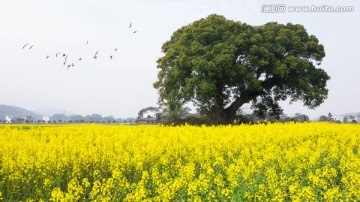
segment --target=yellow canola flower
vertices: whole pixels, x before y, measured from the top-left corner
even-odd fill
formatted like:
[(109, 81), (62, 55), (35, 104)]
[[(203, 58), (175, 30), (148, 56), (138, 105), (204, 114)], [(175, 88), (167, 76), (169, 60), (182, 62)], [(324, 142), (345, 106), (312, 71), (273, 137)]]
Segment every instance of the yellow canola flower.
[(360, 156), (359, 152), (360, 142), (360, 125), (354, 124), (308, 123), (267, 123), (258, 125), (190, 126), (140, 126), (82, 125), (0, 125), (0, 201), (175, 201), (295, 201), (360, 201)]

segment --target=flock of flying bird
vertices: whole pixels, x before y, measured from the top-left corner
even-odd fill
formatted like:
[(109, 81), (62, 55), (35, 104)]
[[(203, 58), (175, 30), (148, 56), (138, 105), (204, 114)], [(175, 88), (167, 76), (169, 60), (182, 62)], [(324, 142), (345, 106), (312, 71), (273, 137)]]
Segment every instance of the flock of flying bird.
[[(73, 63), (68, 63), (68, 59), (67, 61), (68, 56), (67, 54), (58, 52), (58, 53), (55, 54), (55, 57), (58, 58), (58, 55), (61, 54), (64, 59), (63, 65), (67, 67), (67, 70), (69, 70), (69, 68), (75, 66), (75, 64)], [(34, 45), (25, 44), (22, 48), (23, 49), (24, 49), (28, 47), (29, 50), (33, 48)], [(98, 55), (99, 51), (96, 51), (94, 54), (93, 58), (96, 59), (98, 58), (97, 53)], [(113, 55), (110, 55), (109, 58), (111, 60), (113, 59)], [(131, 22), (128, 28), (132, 28), (132, 24)], [(46, 55), (46, 59), (49, 59), (50, 55)], [(132, 31), (133, 34), (137, 33), (136, 29), (135, 31)], [(78, 60), (81, 61), (82, 59), (80, 56)], [(86, 44), (89, 44), (89, 41), (86, 41)], [(117, 48), (115, 48), (114, 51), (117, 52)]]

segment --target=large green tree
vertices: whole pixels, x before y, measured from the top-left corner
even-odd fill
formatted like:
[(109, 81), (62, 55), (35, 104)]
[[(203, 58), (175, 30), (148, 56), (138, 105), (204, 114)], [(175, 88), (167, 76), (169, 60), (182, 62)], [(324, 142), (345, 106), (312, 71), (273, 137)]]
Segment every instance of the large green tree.
[(310, 108), (316, 108), (327, 98), (328, 90), (325, 85), (330, 78), (325, 71), (319, 68), (320, 63), (325, 55), (324, 48), (315, 36), (309, 35), (302, 25), (288, 23), (286, 25), (273, 22), (258, 26), (251, 26), (243, 23), (225, 19), (222, 15), (211, 15), (206, 18), (201, 19), (179, 29), (172, 34), (171, 39), (163, 44), (162, 49), (164, 56), (157, 61), (159, 70), (158, 79), (154, 84), (159, 93), (159, 102), (167, 105), (170, 110), (176, 110), (190, 101), (196, 105), (201, 114), (209, 116), (214, 122), (219, 123), (230, 121), (234, 118), (238, 109), (246, 103), (250, 103), (259, 112), (278, 115), (282, 112), (278, 102), (289, 98), (293, 101), (303, 100), (304, 104)]

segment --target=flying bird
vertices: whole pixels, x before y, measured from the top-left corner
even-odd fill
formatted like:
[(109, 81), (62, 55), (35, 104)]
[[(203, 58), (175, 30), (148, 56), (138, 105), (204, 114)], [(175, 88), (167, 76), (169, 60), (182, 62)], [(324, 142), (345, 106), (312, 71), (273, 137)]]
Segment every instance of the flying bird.
[(110, 58), (112, 61), (113, 56), (111, 54)]
[(32, 49), (33, 45), (32, 45), (28, 48), (31, 49)]
[(25, 44), (23, 47), (23, 50), (27, 45), (29, 44)]
[(80, 60), (82, 60), (81, 56), (79, 59)]
[(67, 61), (66, 61), (62, 64), (65, 66)]
[(98, 54), (99, 51), (96, 51), (95, 55)]
[(56, 55), (56, 58), (60, 53), (59, 51)]
[(133, 31), (133, 33), (137, 33), (137, 31)]
[(114, 52), (117, 52), (117, 48), (113, 49), (116, 51)]
[(96, 55), (92, 58), (97, 59), (97, 55), (95, 54)]
[(47, 60), (49, 57), (49, 55), (47, 55), (46, 58)]
[(65, 55), (67, 54), (63, 54), (63, 57), (67, 56)]
[(90, 42), (87, 40), (86, 43), (87, 44)]
[(128, 28), (131, 28), (132, 27), (132, 23), (131, 22)]

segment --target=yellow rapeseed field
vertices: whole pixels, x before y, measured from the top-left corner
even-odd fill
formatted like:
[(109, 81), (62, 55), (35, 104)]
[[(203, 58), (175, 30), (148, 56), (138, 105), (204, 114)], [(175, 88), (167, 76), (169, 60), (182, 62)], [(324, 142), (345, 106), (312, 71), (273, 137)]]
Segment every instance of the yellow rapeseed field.
[(272, 124), (200, 127), (190, 126), (133, 126), (87, 125), (0, 125), (0, 201), (94, 201), (250, 201), (307, 201), (360, 200), (360, 125), (350, 124), (312, 123), (287, 123), (285, 124)]

